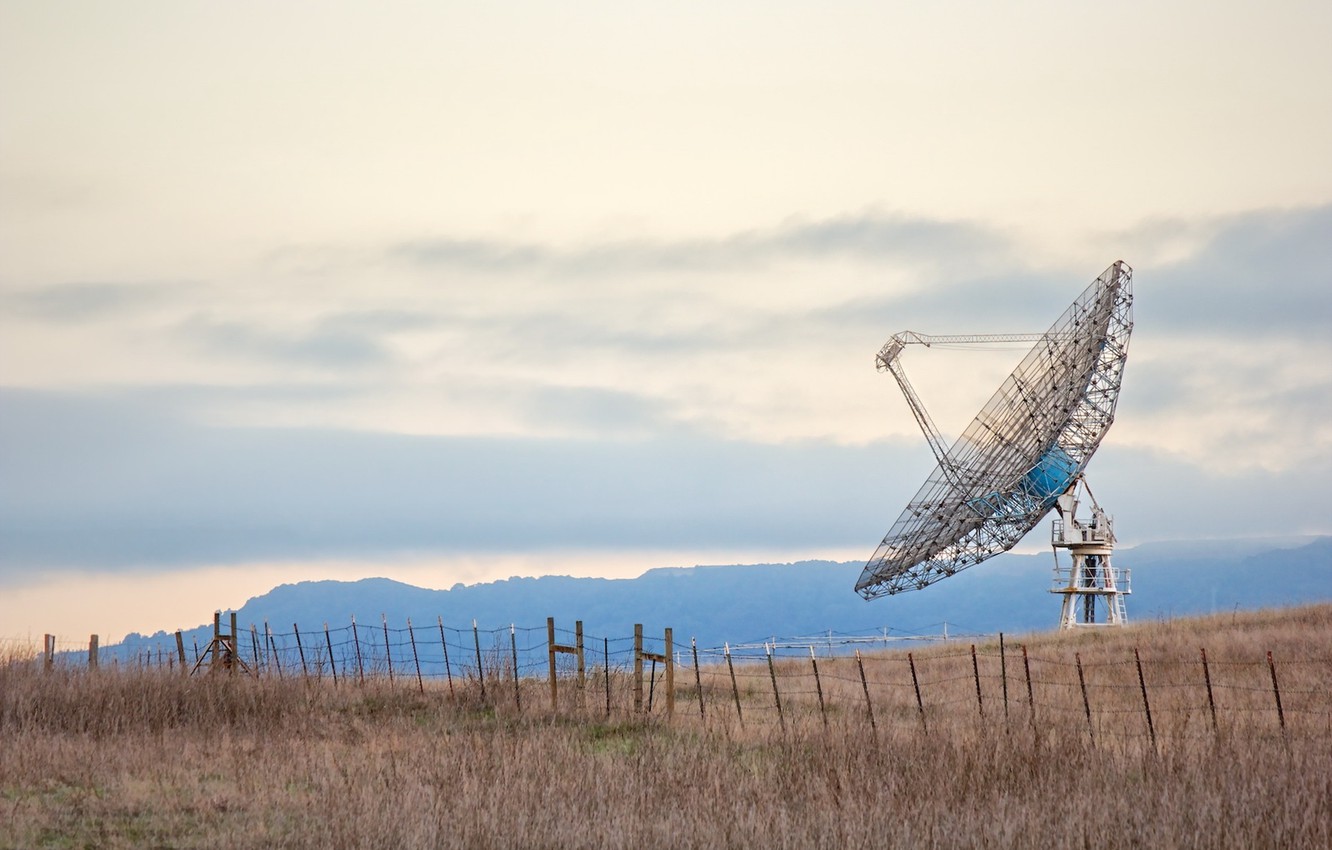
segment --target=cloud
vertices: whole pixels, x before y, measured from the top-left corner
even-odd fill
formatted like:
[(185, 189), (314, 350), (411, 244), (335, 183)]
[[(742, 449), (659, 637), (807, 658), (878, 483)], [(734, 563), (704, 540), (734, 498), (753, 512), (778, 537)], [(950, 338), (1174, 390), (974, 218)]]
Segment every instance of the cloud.
[(522, 415), (533, 420), (543, 419), (556, 427), (568, 427), (579, 433), (613, 432), (628, 436), (669, 435), (673, 430), (674, 416), (669, 403), (662, 399), (636, 393), (593, 387), (567, 387), (538, 385), (519, 389), (515, 394), (515, 402), (522, 407)]
[(82, 322), (138, 313), (170, 301), (172, 290), (180, 284), (153, 283), (77, 282), (45, 287), (20, 288), (0, 294), (0, 302), (10, 311), (16, 314), (49, 322)]
[[(1074, 270), (1027, 263), (1002, 233), (980, 225), (870, 213), (784, 223), (697, 240), (602, 240), (569, 245), (447, 238), (433, 244), (439, 255), (367, 264), (366, 258), (322, 266), (318, 280), (264, 268), (262, 288), (242, 280), (190, 285), (135, 306), (136, 289), (112, 285), (50, 297), (44, 316), (75, 316), (84, 302), (102, 304), (103, 321), (54, 325), (8, 315), (0, 342), (14, 384), (41, 385), (48, 363), (62, 386), (139, 385), (170, 387), (182, 410), (189, 386), (286, 387), (290, 392), (199, 393), (193, 420), (216, 417), (231, 424), (336, 427), (392, 432), (622, 439), (686, 433), (765, 442), (820, 439), (857, 445), (916, 432), (894, 388), (873, 372), (872, 355), (890, 334), (909, 328), (929, 333), (1041, 331), (1116, 254)], [(1137, 324), (1115, 438), (1205, 464), (1222, 461), (1274, 469), (1305, 463), (1328, 446), (1332, 376), (1328, 229), (1332, 206), (1177, 223), (1165, 235), (1197, 243), (1167, 264), (1136, 263)], [(957, 434), (1019, 356), (914, 351), (908, 368), (941, 427)], [(1118, 235), (1125, 260), (1138, 260), (1131, 240), (1144, 234)], [(70, 356), (96, 347), (97, 358)]]
[[(842, 550), (862, 545), (868, 554), (929, 470), (930, 457), (923, 444), (846, 446), (817, 441), (764, 445), (685, 434), (628, 440), (415, 437), (318, 429), (216, 428), (182, 422), (136, 397), (65, 395), (7, 390), (0, 392), (6, 414), (0, 425), (0, 580), (13, 580), (34, 569), (168, 569), (192, 565), (269, 560), (394, 557), (405, 553), (538, 552), (547, 549), (683, 549)], [(1091, 468), (1098, 498), (1116, 515), (1124, 542), (1245, 534), (1329, 532), (1319, 487), (1331, 468), (1326, 458), (1299, 472), (1219, 475), (1159, 453), (1105, 445)]]
[(343, 369), (385, 364), (392, 359), (391, 353), (373, 332), (402, 326), (394, 313), (386, 312), (377, 316), (357, 317), (342, 316), (318, 322), (310, 327), (298, 329), (267, 328), (254, 323), (215, 318), (199, 313), (177, 325), (177, 333), (191, 344), (218, 356), (263, 359), (331, 369)]
[(1257, 467), (1296, 473), (1303, 467), (1327, 457), (1332, 445), (1332, 357), (1332, 341), (1293, 339), (1255, 343), (1261, 350), (1229, 344), (1224, 336), (1213, 337), (1140, 340), (1137, 356), (1131, 353), (1116, 432), (1117, 438), (1141, 446), (1167, 450), (1201, 467), (1232, 472), (1238, 468)]
[(776, 262), (795, 259), (819, 260), (847, 258), (862, 262), (904, 262), (949, 268), (991, 260), (1009, 254), (1010, 242), (993, 229), (979, 223), (960, 221), (953, 222), (870, 212), (812, 221), (793, 220), (771, 228), (743, 231), (719, 237), (667, 241), (646, 239), (593, 242), (566, 249), (538, 243), (440, 237), (402, 242), (388, 249), (387, 256), (427, 268), (450, 268), (497, 273), (536, 269), (565, 274), (619, 274), (649, 271), (679, 272), (762, 268)]
[(938, 334), (967, 333), (1042, 332), (1048, 328), (1078, 293), (1095, 279), (1102, 269), (1088, 270), (1080, 277), (1054, 272), (1015, 267), (993, 271), (986, 270), (952, 279), (934, 279), (927, 285), (914, 290), (853, 299), (815, 311), (809, 317), (811, 321), (837, 326), (872, 327), (880, 329), (885, 339), (893, 333), (909, 329)]
[(162, 567), (254, 558), (300, 558), (413, 551), (530, 551), (552, 546), (664, 548), (685, 545), (799, 545), (881, 534), (878, 507), (853, 493), (868, 484), (861, 471), (897, 467), (892, 447), (764, 446), (681, 436), (632, 441), (431, 438), (307, 429), (212, 428), (184, 423), (130, 400), (109, 396), (97, 398), (6, 390), (0, 398), (9, 414), (0, 424), (0, 474), (8, 483), (0, 497), (0, 570), (12, 576), (36, 567)]
[(1165, 449), (1202, 467), (1231, 472), (1242, 467), (1296, 471), (1325, 457), (1332, 446), (1332, 245), (1325, 235), (1332, 231), (1332, 205), (1294, 210), (1258, 211), (1206, 222), (1194, 229), (1208, 232), (1191, 254), (1160, 267), (1140, 267), (1135, 277), (1135, 329), (1117, 435), (1139, 445)]
[(507, 243), (495, 240), (437, 237), (431, 239), (406, 242), (389, 249), (389, 255), (430, 267), (452, 267), (499, 272), (530, 268), (550, 262), (554, 256), (548, 248), (539, 245), (515, 242)]
[(373, 309), (336, 312), (328, 315), (320, 321), (321, 328), (346, 333), (386, 333), (433, 328), (441, 323), (440, 317), (403, 309)]
[[(980, 253), (980, 258), (1001, 257), (1008, 262), (981, 264), (956, 276), (932, 275), (927, 285), (914, 289), (849, 299), (812, 313), (812, 319), (840, 323), (872, 323), (897, 330), (906, 328), (945, 333), (986, 329), (1043, 331), (1067, 302), (1113, 260), (1124, 259), (1135, 267), (1136, 313), (1141, 332), (1216, 337), (1241, 334), (1237, 339), (1265, 337), (1332, 339), (1332, 205), (1282, 210), (1260, 210), (1222, 218), (1198, 220), (1153, 220), (1139, 229), (1106, 238), (1123, 250), (1124, 256), (1100, 256), (1094, 265), (1079, 270), (1033, 268), (1011, 255)], [(968, 245), (943, 241), (935, 250), (968, 250)], [(984, 234), (978, 234), (975, 244), (985, 245)]]
[(1332, 205), (1311, 208), (1250, 212), (1211, 223), (1212, 235), (1196, 251), (1161, 268), (1145, 270), (1137, 292), (1140, 319), (1165, 331), (1193, 335), (1229, 335), (1240, 345), (1256, 339), (1317, 334), (1324, 340), (1332, 337), (1332, 229)]

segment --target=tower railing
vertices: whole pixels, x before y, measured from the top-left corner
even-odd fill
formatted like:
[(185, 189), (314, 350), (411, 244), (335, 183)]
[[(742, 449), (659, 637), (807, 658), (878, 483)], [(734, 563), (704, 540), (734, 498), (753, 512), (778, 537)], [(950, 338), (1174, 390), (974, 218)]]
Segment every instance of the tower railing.
[[(1052, 592), (1071, 591), (1078, 593), (1131, 593), (1131, 568), (1119, 568), (1102, 564), (1096, 567), (1089, 576), (1081, 573), (1074, 564), (1065, 564), (1057, 562), (1054, 567)], [(1091, 584), (1084, 583), (1090, 577)]]

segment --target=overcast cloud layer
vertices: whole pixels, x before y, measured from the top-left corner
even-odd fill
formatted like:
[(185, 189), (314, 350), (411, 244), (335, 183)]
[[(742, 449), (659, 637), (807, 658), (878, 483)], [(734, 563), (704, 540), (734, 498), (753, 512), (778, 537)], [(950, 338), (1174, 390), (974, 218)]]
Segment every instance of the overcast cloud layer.
[[(252, 560), (389, 556), (401, 553), (645, 547), (870, 548), (925, 473), (928, 455), (893, 384), (871, 368), (878, 342), (905, 324), (930, 331), (1043, 329), (1087, 282), (1021, 266), (927, 269), (931, 256), (1014, 259), (1012, 249), (983, 227), (864, 218), (720, 238), (707, 245), (586, 245), (576, 250), (496, 245), (410, 257), (410, 273), (372, 295), (321, 299), (328, 312), (307, 325), (257, 310), (253, 292), (238, 298), (220, 283), (83, 283), (8, 291), (6, 324), (32, 339), (68, 331), (119, 336), (121, 348), (155, 325), (173, 361), (161, 382), (132, 383), (132, 370), (97, 388), (11, 388), (0, 395), (0, 468), (4, 571), (12, 580), (33, 567), (168, 567)], [(1318, 494), (1329, 457), (1332, 339), (1329, 334), (1332, 207), (1256, 213), (1196, 225), (1211, 232), (1188, 257), (1137, 273), (1137, 320), (1121, 416), (1092, 472), (1130, 539), (1330, 531)], [(909, 354), (925, 398), (974, 407), (1021, 351), (967, 354), (942, 375), (924, 349)], [(452, 427), (410, 435), (393, 426), (416, 392), (452, 416)], [(737, 316), (723, 302), (773, 279), (808, 284), (812, 291), (785, 303), (756, 298)], [(576, 310), (547, 297), (509, 302), (495, 292), (576, 286), (584, 297)], [(819, 287), (810, 259), (851, 264), (842, 287)], [(458, 371), (437, 342), (412, 349), (403, 340), (449, 338), (469, 362)], [(860, 282), (881, 274), (918, 281), (897, 288)], [(677, 304), (674, 321), (632, 328), (631, 315), (666, 317)], [(227, 382), (188, 383), (197, 368), (216, 369)], [(694, 288), (689, 277), (717, 273), (727, 286)], [(367, 273), (354, 267), (320, 274), (337, 281)], [(215, 298), (205, 312), (194, 300), (202, 290)], [(653, 289), (657, 275), (685, 282)], [(451, 274), (470, 284), (436, 283)]]
[[(928, 470), (931, 457), (893, 381), (874, 370), (874, 355), (891, 333), (1042, 332), (1107, 265), (1122, 258), (1135, 268), (1136, 321), (1119, 416), (1090, 471), (1124, 541), (1332, 532), (1323, 492), (1332, 462), (1332, 58), (1332, 5), (1269, 3), (930, 5), (774, 3), (679, 8), (632, 2), (473, 8), (412, 4), (3, 4), (0, 34), (0, 585), (43, 583), (77, 595), (76, 574), (142, 583), (230, 564), (364, 563), (368, 574), (394, 558), (646, 552), (870, 553)], [(1023, 352), (912, 349), (902, 360), (941, 430), (957, 435)]]

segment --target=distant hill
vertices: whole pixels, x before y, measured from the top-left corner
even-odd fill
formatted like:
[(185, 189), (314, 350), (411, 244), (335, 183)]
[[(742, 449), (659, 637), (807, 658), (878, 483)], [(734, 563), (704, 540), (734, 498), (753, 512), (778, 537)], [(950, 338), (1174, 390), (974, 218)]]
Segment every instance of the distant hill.
[[(239, 624), (288, 632), (295, 623), (305, 632), (346, 625), (353, 614), (363, 624), (378, 626), (386, 614), (392, 627), (402, 627), (409, 616), (417, 626), (434, 626), (440, 617), (447, 626), (470, 627), (474, 618), (483, 629), (509, 625), (542, 627), (549, 615), (564, 629), (581, 619), (589, 636), (627, 637), (638, 622), (657, 634), (668, 625), (682, 641), (694, 636), (703, 647), (827, 633), (938, 633), (946, 622), (951, 632), (1016, 634), (1053, 628), (1059, 611), (1056, 597), (1046, 592), (1051, 584), (1052, 556), (1007, 554), (926, 589), (866, 603), (851, 590), (862, 562), (801, 561), (797, 563), (652, 569), (632, 580), (551, 576), (510, 579), (443, 590), (424, 589), (379, 577), (350, 582), (314, 581), (280, 586), (247, 602), (238, 612)], [(1131, 568), (1133, 593), (1128, 603), (1130, 621), (1332, 600), (1332, 536), (1306, 541), (1244, 541), (1150, 544), (1116, 552), (1116, 566)], [(130, 634), (120, 646), (105, 648), (111, 654), (175, 642), (166, 632), (148, 636)], [(196, 639), (204, 646), (212, 631), (210, 624), (186, 633), (187, 644)]]

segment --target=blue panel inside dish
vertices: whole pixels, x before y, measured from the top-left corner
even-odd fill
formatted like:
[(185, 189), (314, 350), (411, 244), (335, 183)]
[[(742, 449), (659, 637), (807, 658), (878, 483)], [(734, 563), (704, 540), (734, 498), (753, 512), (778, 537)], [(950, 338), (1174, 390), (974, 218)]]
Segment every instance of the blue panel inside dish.
[(1040, 501), (1053, 503), (1054, 499), (1066, 491), (1072, 482), (1077, 469), (1077, 462), (1058, 445), (1054, 445), (1046, 452), (1032, 469), (1024, 475), (1023, 487), (1029, 495)]

